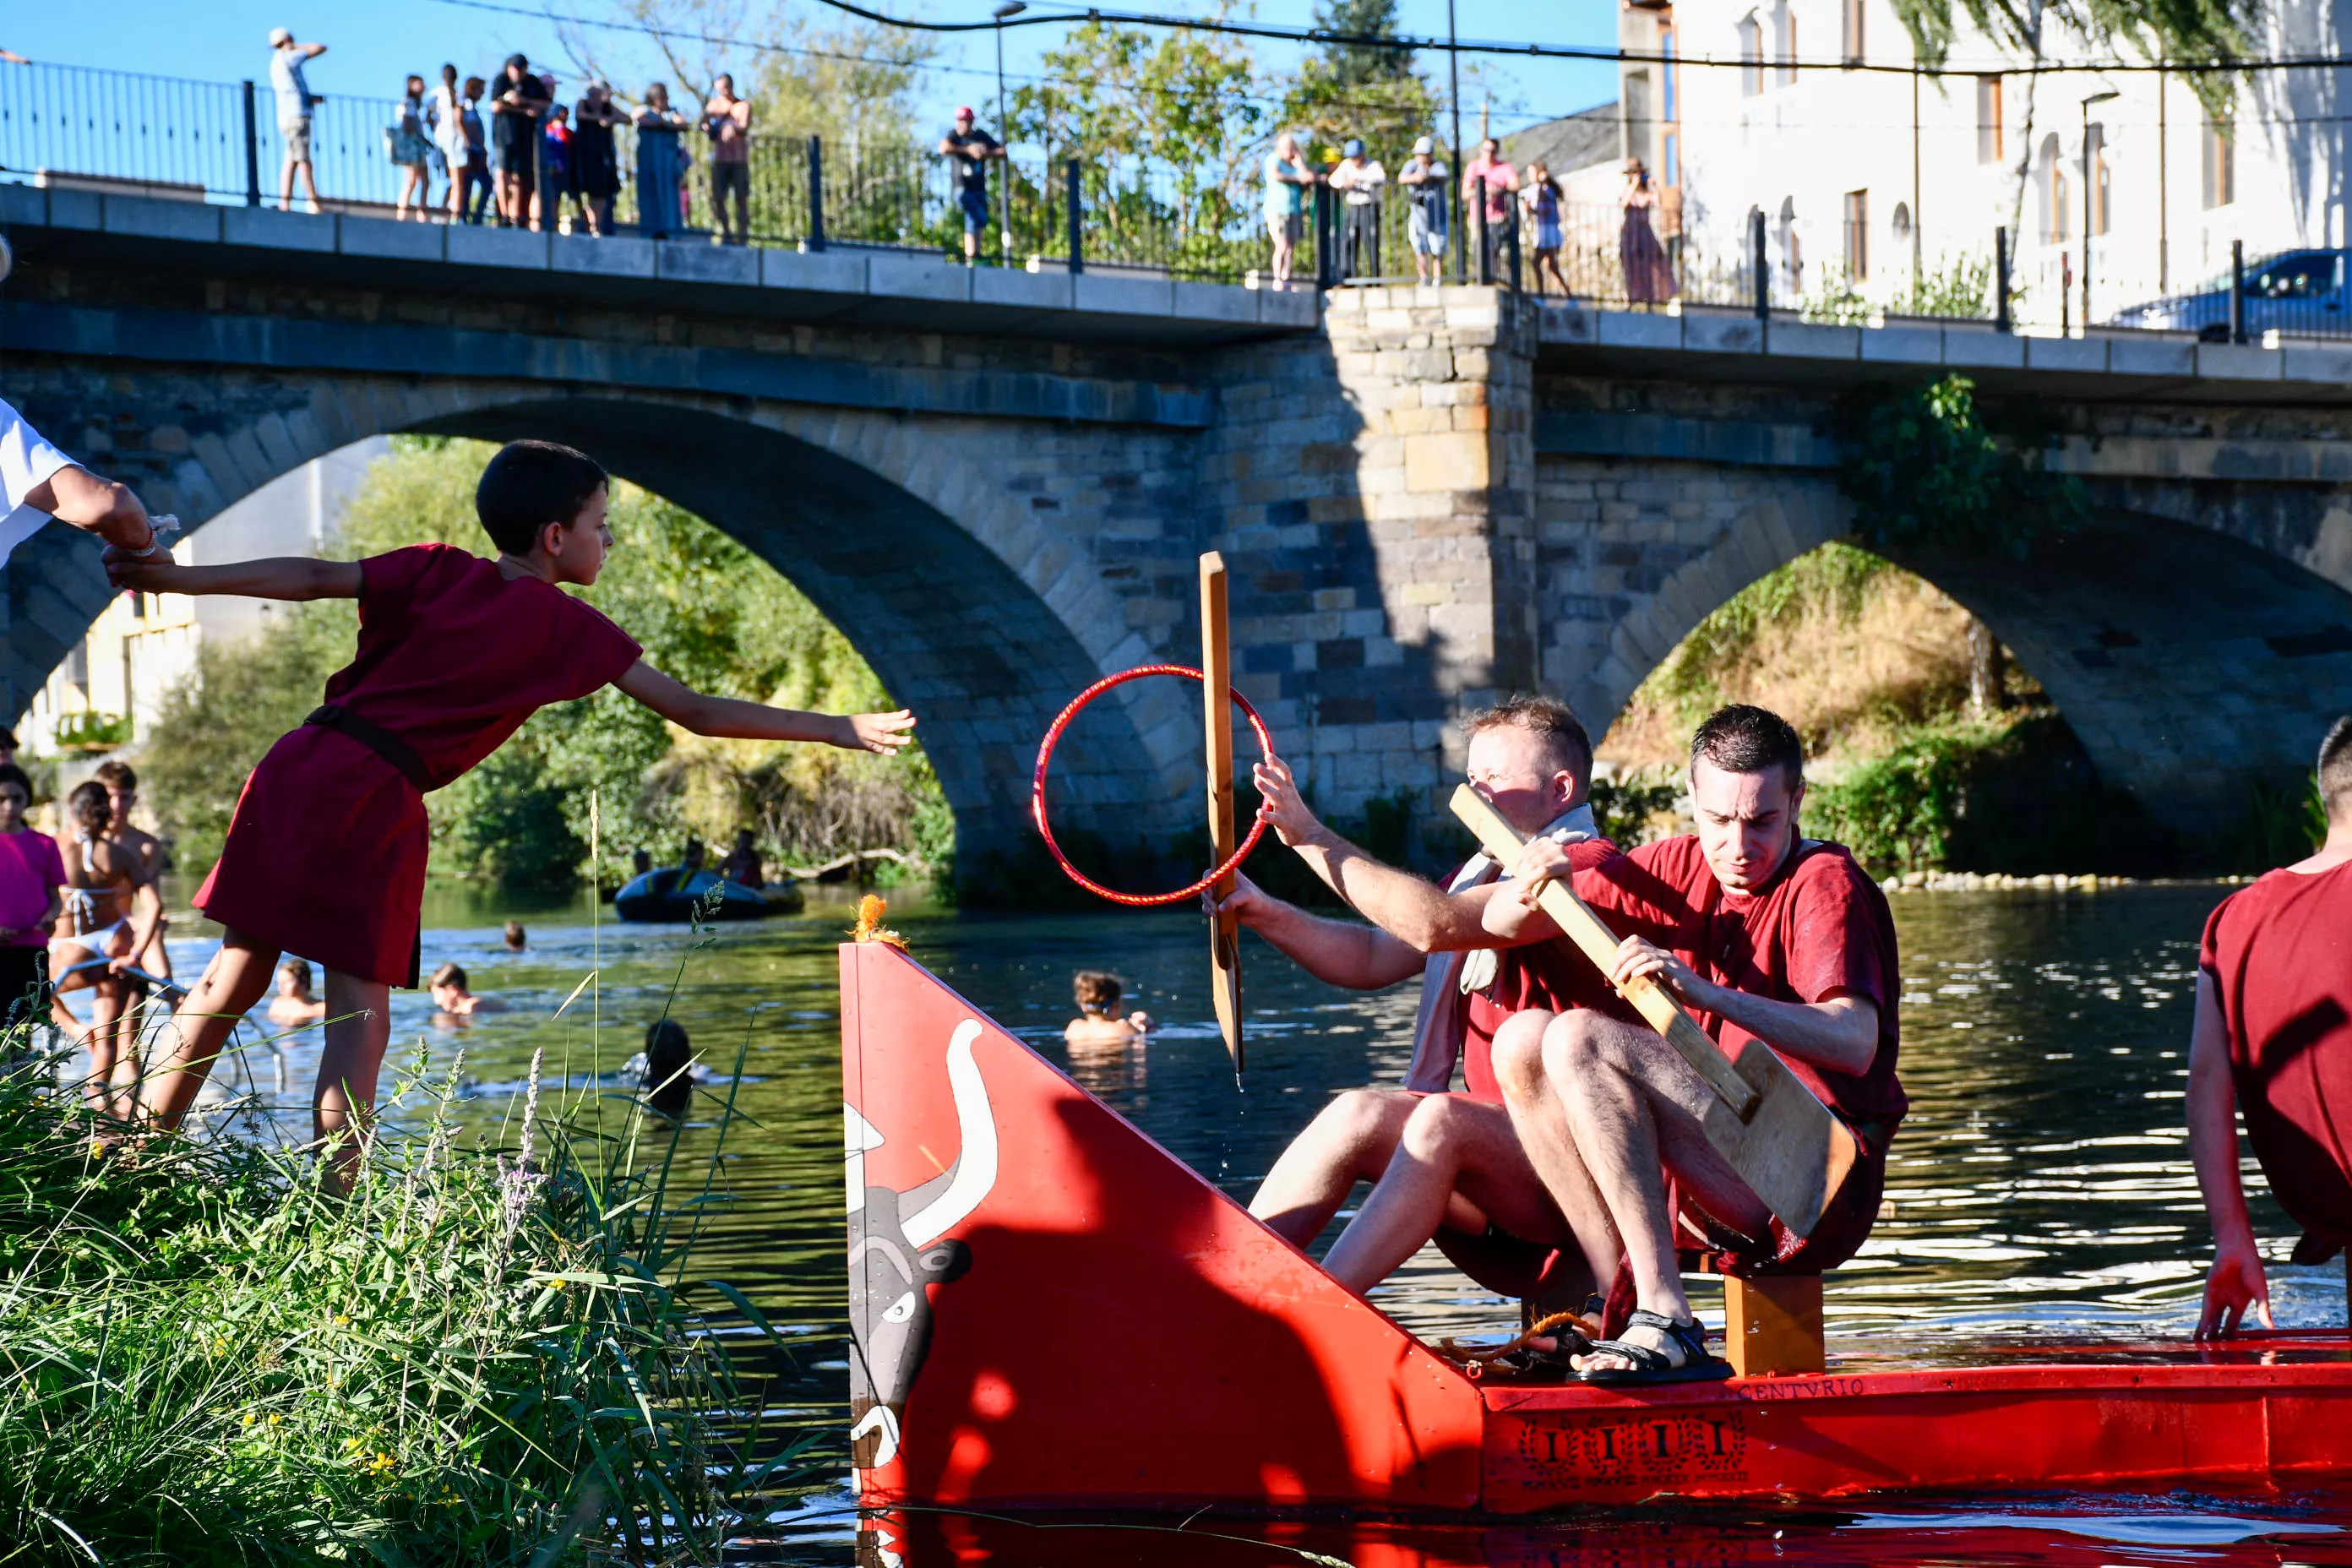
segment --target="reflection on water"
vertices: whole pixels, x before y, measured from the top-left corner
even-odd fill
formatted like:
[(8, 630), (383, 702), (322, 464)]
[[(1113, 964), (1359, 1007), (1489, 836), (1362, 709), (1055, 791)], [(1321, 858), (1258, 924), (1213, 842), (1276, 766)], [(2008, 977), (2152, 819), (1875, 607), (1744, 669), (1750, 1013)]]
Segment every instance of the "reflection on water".
[[(2181, 1102), (2196, 938), (2218, 889), (2143, 888), (2066, 896), (2015, 892), (1907, 896), (1895, 901), (1904, 953), (1904, 1077), (1915, 1107), (1894, 1147), (1885, 1215), (1864, 1254), (1828, 1280), (1833, 1356), (2063, 1331), (2183, 1333), (2193, 1321), (2207, 1239), (2186, 1150)], [(585, 901), (540, 906), (438, 892), (425, 917), (425, 967), (455, 958), (512, 1010), (452, 1026), (418, 993), (394, 995), (395, 1044), (418, 1041), (443, 1067), (462, 1045), (472, 1121), (495, 1133), (536, 1046), (574, 1084), (617, 1069), (666, 1005), (721, 1075), (744, 1052), (740, 1108), (755, 1122), (730, 1142), (729, 1212), (698, 1270), (742, 1287), (800, 1350), (776, 1388), (781, 1415), (838, 1426), (846, 1403), (835, 942), (851, 916), (846, 900), (814, 900), (806, 915), (694, 936), (677, 929), (599, 925)], [(1412, 989), (1367, 997), (1320, 985), (1255, 942), (1244, 958), (1251, 1071), (1237, 1089), (1213, 1023), (1198, 919), (1174, 912), (1011, 918), (971, 916), (901, 902), (891, 916), (926, 965), (1231, 1194), (1245, 1199), (1281, 1147), (1335, 1091), (1400, 1078), (1410, 1052)], [(1726, 1561), (2351, 1562), (2312, 1538), (2227, 1544), (2211, 1510), (2152, 1502), (2157, 1536), (2053, 1535), (2046, 1519), (2018, 1526), (1983, 1514), (1757, 1521), (1570, 1522), (1448, 1533), (1438, 1546), (1363, 1540), (1319, 1549), (1358, 1563)], [(1516, 1313), (1425, 1252), (1373, 1296), (1376, 1302), (1423, 1335), (1492, 1331)], [(1006, 1562), (1160, 1561), (1160, 1537), (1092, 1531), (999, 1538), (997, 1526), (927, 1522), (910, 1561), (956, 1560), (961, 1531)], [(1070, 1052), (1060, 1038), (1078, 967), (1111, 968), (1162, 1026), (1140, 1045)], [(2273, 1303), (2288, 1326), (2343, 1321), (2342, 1273), (2273, 1264)], [(850, 1531), (837, 1489), (802, 1510), (792, 1561), (845, 1563)], [(1174, 1542), (1168, 1562), (1298, 1562), (1251, 1526), (1252, 1544)], [(288, 1109), (305, 1117), (317, 1047), (314, 1030), (287, 1038)], [(2283, 1257), (2286, 1224), (2255, 1182), (2256, 1224)], [(529, 952), (504, 953), (497, 926), (515, 914), (531, 929)], [(209, 944), (193, 929), (173, 944), (184, 973), (202, 963)], [(554, 1022), (550, 1018), (592, 968), (600, 981)], [(261, 1089), (271, 1083), (267, 1052), (247, 1052)], [(1719, 1316), (1719, 1299), (1700, 1287), (1700, 1312)]]

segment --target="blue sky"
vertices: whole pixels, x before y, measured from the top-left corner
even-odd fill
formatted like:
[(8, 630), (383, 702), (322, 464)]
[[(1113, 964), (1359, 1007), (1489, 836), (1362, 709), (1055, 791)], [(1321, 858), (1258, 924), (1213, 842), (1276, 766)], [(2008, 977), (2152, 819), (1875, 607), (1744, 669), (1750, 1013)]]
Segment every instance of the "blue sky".
[[(565, 52), (547, 12), (589, 19), (614, 17), (616, 10), (595, 0), (513, 1), (533, 16), (498, 15), (437, 0), (377, 0), (365, 6), (303, 0), (115, 0), (109, 4), (12, 4), (0, 12), (0, 45), (40, 61), (222, 80), (265, 75), (269, 28), (281, 24), (331, 47), (309, 71), (315, 91), (395, 97), (401, 77), (412, 69), (431, 76), (445, 59), (480, 72), (518, 47), (568, 78)], [(1607, 46), (1614, 40), (1614, 0), (1455, 0), (1461, 37), (1477, 39)], [(1601, 63), (1517, 59), (1488, 68), (1497, 125), (1504, 130), (1589, 106), (1614, 96), (1614, 68)], [(929, 83), (942, 103), (989, 103), (994, 57), (988, 37), (950, 38)], [(608, 68), (622, 79), (653, 74), (653, 51), (623, 34), (595, 33)], [(984, 20), (988, 0), (903, 0), (872, 6), (932, 20)], [(1006, 34), (1007, 72), (1029, 70), (1060, 29), (1034, 27)], [(1412, 34), (1443, 34), (1445, 0), (1402, 0), (1402, 26)], [(1254, 14), (1260, 22), (1305, 26), (1313, 20), (1314, 0), (1259, 0)], [(1168, 14), (1205, 14), (1206, 0), (1131, 0), (1129, 8)], [(1261, 42), (1260, 58), (1279, 65), (1292, 57), (1285, 45)], [(1479, 98), (1465, 87), (1465, 113), (1475, 116)], [(810, 3), (803, 13), (820, 23), (830, 14)], [(1443, 77), (1440, 57), (1423, 65)]]

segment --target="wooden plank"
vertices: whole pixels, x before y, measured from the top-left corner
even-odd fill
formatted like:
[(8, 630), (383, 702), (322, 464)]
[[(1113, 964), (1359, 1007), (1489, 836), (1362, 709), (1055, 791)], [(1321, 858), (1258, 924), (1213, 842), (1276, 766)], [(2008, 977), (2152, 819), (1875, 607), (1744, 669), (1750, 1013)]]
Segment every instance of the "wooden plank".
[[(1790, 1232), (1806, 1237), (1850, 1171), (1858, 1152), (1853, 1135), (1766, 1045), (1751, 1040), (1730, 1060), (1664, 987), (1646, 978), (1618, 989), (1717, 1093), (1717, 1099), (1700, 1119), (1706, 1138)], [(1538, 897), (1540, 907), (1604, 974), (1610, 973), (1620, 942), (1614, 933), (1562, 880), (1547, 883)], [(1525, 841), (1475, 789), (1464, 784), (1451, 799), (1453, 812), (1476, 835), (1485, 851), (1507, 867), (1514, 863)]]
[(1818, 1273), (1725, 1277), (1727, 1358), (1738, 1376), (1820, 1373), (1825, 1370), (1825, 1337), (1822, 1278)]
[[(1208, 818), (1213, 864), (1222, 864), (1236, 847), (1227, 574), (1220, 552), (1203, 553), (1199, 560)], [(1213, 994), (1220, 1030), (1238, 1079), (1244, 1066), (1237, 921), (1230, 915), (1212, 919), (1211, 945)], [(1234, 878), (1230, 874), (1213, 884), (1212, 894), (1221, 899), (1234, 890)]]

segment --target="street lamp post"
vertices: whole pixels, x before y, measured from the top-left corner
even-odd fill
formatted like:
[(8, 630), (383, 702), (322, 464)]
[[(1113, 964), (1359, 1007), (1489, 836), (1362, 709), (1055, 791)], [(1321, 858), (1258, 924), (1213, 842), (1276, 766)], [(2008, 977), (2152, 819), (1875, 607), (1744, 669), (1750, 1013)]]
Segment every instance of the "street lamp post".
[(1001, 264), (1010, 267), (1013, 244), (1011, 212), (1013, 181), (1009, 153), (1010, 128), (1006, 118), (1003, 47), (1003, 26), (1005, 20), (1028, 9), (1026, 0), (1008, 0), (993, 8), (997, 87), (996, 115), (1001, 142), (1006, 152), (1000, 216)]
[(1451, 209), (1455, 240), (1457, 274), (1466, 280), (1468, 275), (1466, 216), (1458, 198), (1465, 163), (1461, 155), (1462, 142), (1458, 65), (1458, 37), (1456, 28), (1454, 0), (1447, 0), (1449, 89), (1452, 130), (1453, 159), (1449, 173), (1448, 204)]
[(2083, 260), (2080, 295), (2082, 325), (2087, 337), (2092, 322), (2092, 295), (2095, 184), (2090, 113), (2092, 107), (2117, 99), (2120, 93), (2111, 89), (2092, 94), (2082, 100), (2082, 161), (2084, 193)]

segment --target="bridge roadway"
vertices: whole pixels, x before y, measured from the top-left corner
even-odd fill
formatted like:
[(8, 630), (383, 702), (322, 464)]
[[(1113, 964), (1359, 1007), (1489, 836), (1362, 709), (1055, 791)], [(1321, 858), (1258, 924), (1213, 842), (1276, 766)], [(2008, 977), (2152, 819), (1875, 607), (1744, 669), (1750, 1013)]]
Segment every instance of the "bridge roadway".
[[(2252, 782), (2304, 767), (2327, 714), (2352, 707), (2352, 348), (2208, 344), (2151, 336), (2025, 339), (1960, 324), (1841, 328), (1729, 311), (1614, 312), (1468, 288), (1281, 293), (1129, 275), (968, 269), (924, 257), (844, 248), (817, 254), (400, 224), (0, 185), (0, 217), (18, 266), (0, 292), (0, 391), (66, 447), (197, 524), (277, 474), (353, 440), (390, 431), (571, 438), (737, 536), (803, 586), (861, 647), (897, 696), (920, 708), (971, 865), (1025, 863), (1024, 782), (1037, 733), (1066, 695), (1104, 671), (1192, 653), (1191, 557), (1214, 544), (1234, 562), (1241, 680), (1336, 811), (1402, 795), (1432, 820), (1453, 766), (1446, 721), (1500, 690), (1539, 684), (1571, 698), (1598, 731), (1680, 637), (1739, 586), (1848, 527), (1827, 419), (1841, 395), (1961, 369), (1993, 408), (2030, 402), (2055, 434), (2048, 460), (2082, 474), (2103, 510), (2090, 535), (2025, 563), (1908, 560), (1986, 618), (2064, 709), (2101, 774), (2193, 840), (2226, 828)], [(1181, 693), (1136, 685), (1068, 750), (1071, 821), (1113, 858), (1161, 858), (1191, 816), (1198, 725)], [(104, 602), (83, 541), (50, 529), (7, 572), (6, 705), (16, 712)]]

